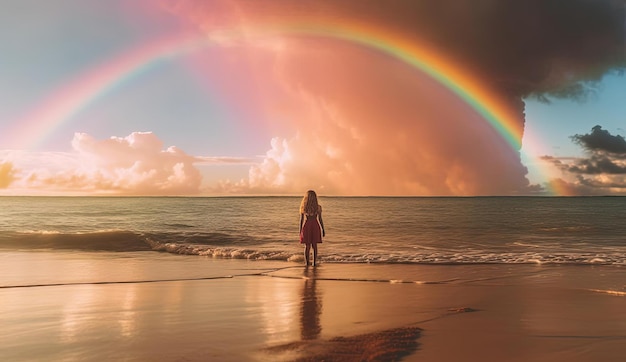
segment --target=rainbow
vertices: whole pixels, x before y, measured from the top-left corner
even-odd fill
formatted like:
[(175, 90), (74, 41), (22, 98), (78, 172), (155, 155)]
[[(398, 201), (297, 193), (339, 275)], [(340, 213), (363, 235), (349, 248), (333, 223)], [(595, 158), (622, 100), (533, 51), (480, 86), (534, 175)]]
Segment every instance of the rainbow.
[[(521, 151), (523, 130), (518, 118), (497, 95), (491, 92), (470, 74), (437, 53), (427, 46), (373, 26), (364, 24), (348, 23), (339, 25), (318, 23), (312, 24), (299, 23), (268, 26), (260, 26), (254, 29), (253, 36), (265, 37), (278, 36), (310, 36), (341, 40), (375, 50), (401, 61), (431, 77), (469, 105), (502, 137), (515, 152)], [(22, 145), (35, 146), (56, 128), (69, 121), (77, 114), (116, 88), (162, 62), (211, 46), (219, 45), (219, 41), (229, 37), (243, 37), (242, 32), (232, 31), (219, 33), (213, 40), (210, 36), (192, 37), (181, 35), (159, 40), (125, 54), (111, 61), (82, 74), (35, 107), (35, 111), (18, 121), (10, 132)], [(250, 38), (250, 32), (246, 32), (245, 36)]]
[(46, 138), (52, 131), (70, 120), (79, 113), (114, 90), (156, 67), (164, 62), (205, 47), (209, 44), (206, 38), (192, 37), (184, 35), (179, 35), (158, 40), (124, 54), (112, 60), (78, 75), (63, 86), (57, 89), (48, 97), (35, 106), (33, 111), (16, 121), (13, 126), (7, 131), (11, 136), (13, 142), (28, 148), (33, 148)]
[(517, 117), (496, 94), (491, 92), (469, 73), (451, 62), (428, 46), (402, 37), (398, 35), (370, 25), (352, 23), (348, 25), (320, 26), (309, 26), (298, 24), (288, 27), (291, 33), (325, 37), (342, 40), (360, 45), (375, 50), (399, 60), (426, 74), (445, 87), (470, 106), (488, 122), (491, 127), (501, 135), (514, 151), (520, 151), (522, 144), (523, 126)]

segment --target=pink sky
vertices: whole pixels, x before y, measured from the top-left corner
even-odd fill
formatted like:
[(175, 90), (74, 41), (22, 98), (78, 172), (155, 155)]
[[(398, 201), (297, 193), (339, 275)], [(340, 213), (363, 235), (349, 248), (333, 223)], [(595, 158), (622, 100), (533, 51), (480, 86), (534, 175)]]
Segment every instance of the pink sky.
[[(85, 132), (74, 134), (71, 151), (62, 154), (4, 151), (4, 161), (0, 168), (0, 184), (10, 193), (47, 193), (146, 195), (278, 194), (298, 194), (311, 187), (323, 194), (344, 195), (486, 195), (524, 192), (528, 184), (518, 153), (510, 148), (471, 108), (429, 77), (399, 61), (365, 48), (337, 40), (280, 34), (260, 39), (250, 35), (273, 15), (285, 11), (264, 5), (263, 10), (241, 7), (239, 2), (224, 2), (200, 5), (196, 2), (179, 2), (173, 13), (201, 34), (215, 39), (220, 56), (219, 69), (202, 67), (216, 66), (202, 53), (193, 55), (186, 61), (201, 79), (200, 84), (209, 84), (234, 108), (247, 109), (259, 119), (239, 128), (242, 133), (255, 132), (259, 127), (274, 134), (266, 140), (267, 151), (257, 159), (233, 163), (246, 165), (247, 173), (236, 179), (211, 175), (212, 168), (184, 151), (184, 145), (164, 145), (160, 135), (138, 129), (131, 134), (99, 139)], [(231, 36), (219, 37), (226, 28)]]
[[(533, 193), (537, 188), (530, 180), (519, 150), (514, 150), (469, 105), (424, 73), (399, 60), (360, 45), (341, 40), (289, 33), (287, 23), (340, 23), (347, 15), (378, 25), (411, 41), (419, 35), (402, 32), (408, 23), (375, 23), (386, 15), (362, 9), (353, 15), (346, 4), (284, 1), (261, 2), (180, 0), (160, 2), (145, 1), (130, 7), (121, 2), (104, 7), (112, 18), (124, 14), (120, 28), (137, 38), (130, 41), (110, 27), (99, 28), (100, 46), (92, 49), (94, 59), (75, 72), (69, 59), (61, 69), (71, 75), (47, 86), (50, 92), (33, 97), (31, 105), (17, 111), (0, 109), (10, 115), (28, 113), (72, 83), (79, 74), (91, 74), (140, 46), (179, 34), (209, 40), (207, 48), (173, 56), (125, 85), (113, 89), (54, 130), (55, 148), (44, 149), (0, 147), (0, 194), (143, 195), (202, 195), (301, 194), (312, 187), (323, 195), (512, 195)], [(540, 174), (549, 168), (558, 173), (555, 162), (538, 160)], [(111, 44), (122, 44), (114, 51), (104, 52), (106, 37)], [(473, 67), (450, 56), (461, 67)], [(275, 30), (271, 35), (263, 32), (270, 26)], [(88, 43), (97, 38), (84, 38)]]

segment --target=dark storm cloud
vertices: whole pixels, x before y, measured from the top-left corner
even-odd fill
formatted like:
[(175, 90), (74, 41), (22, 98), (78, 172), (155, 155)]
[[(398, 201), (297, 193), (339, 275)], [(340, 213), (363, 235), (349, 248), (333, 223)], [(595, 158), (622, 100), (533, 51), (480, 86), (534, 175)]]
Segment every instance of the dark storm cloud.
[[(462, 65), (481, 75), (485, 83), (513, 96), (521, 97), (530, 96), (583, 97), (588, 90), (584, 82), (599, 80), (608, 70), (624, 68), (624, 0), (370, 0), (334, 0), (330, 1), (310, 0), (276, 0), (265, 2), (242, 0), (225, 5), (220, 2), (212, 3), (209, 7), (211, 13), (220, 13), (232, 16), (262, 18), (269, 22), (291, 19), (308, 18), (333, 19), (338, 22), (354, 20), (394, 31), (427, 42)], [(226, 21), (221, 16), (210, 19), (212, 24)], [(197, 7), (203, 2), (192, 2)]]
[(626, 167), (619, 166), (617, 163), (608, 157), (595, 155), (586, 159), (581, 159), (574, 165), (567, 167), (566, 171), (573, 173), (584, 174), (597, 174), (595, 175), (604, 174), (626, 174)]
[(589, 89), (584, 82), (599, 80), (608, 70), (624, 68), (624, 1), (606, 0), (397, 0), (384, 1), (364, 0), (354, 1), (341, 0), (330, 2), (315, 2), (304, 8), (309, 11), (359, 19), (395, 29), (428, 42), (482, 76), (485, 82), (502, 91), (518, 97), (533, 95), (542, 98), (547, 96), (583, 98)]
[[(548, 102), (549, 97), (583, 99), (594, 90), (589, 84), (599, 80), (609, 71), (622, 71), (625, 67), (625, 0), (363, 0), (335, 0), (331, 1), (309, 0), (276, 0), (269, 2), (248, 1), (233, 2), (229, 7), (220, 7), (218, 12), (228, 14), (232, 17), (248, 17), (261, 18), (270, 23), (282, 19), (333, 19), (338, 22), (357, 21), (392, 30), (404, 36), (426, 42), (482, 79), (483, 84), (490, 86), (518, 110), (520, 122), (524, 121), (524, 106), (522, 98), (532, 96)], [(213, 25), (225, 20), (216, 16), (210, 20)], [(214, 14), (216, 4), (208, 6)], [(191, 1), (196, 7), (205, 3)], [(195, 13), (202, 13), (201, 9), (195, 9)]]
[(578, 135), (578, 134), (571, 137), (573, 141), (577, 143), (586, 150), (594, 152), (604, 151), (616, 154), (626, 154), (626, 139), (620, 135), (611, 135), (607, 130), (603, 130), (600, 125), (596, 125), (589, 134)]
[(585, 194), (624, 193), (626, 189), (626, 141), (622, 135), (613, 135), (598, 125), (592, 128), (591, 133), (571, 136), (572, 140), (580, 145), (586, 152), (586, 157), (568, 158), (558, 158), (544, 155), (543, 160), (551, 163), (563, 172), (571, 181), (559, 180), (574, 194)]
[[(623, 71), (626, 66), (624, 59), (624, 0), (328, 0), (283, 0), (261, 1), (246, 0), (206, 2), (195, 0), (177, 0), (192, 5), (183, 12), (199, 23), (207, 31), (225, 26), (240, 25), (242, 34), (258, 25), (281, 23), (287, 19), (295, 23), (301, 20), (305, 23), (338, 24), (355, 22), (390, 31), (408, 41), (412, 40), (433, 48), (441, 55), (472, 74), (485, 87), (497, 94), (517, 112), (518, 129), (524, 129), (524, 98), (533, 97), (548, 101), (553, 97), (583, 100), (594, 88), (593, 82), (601, 80), (608, 72)], [(340, 106), (346, 119), (358, 119), (355, 109), (363, 109), (362, 102), (355, 106), (344, 98), (346, 92), (332, 96), (326, 83), (308, 78), (309, 70), (319, 66), (327, 57), (313, 49), (310, 53), (315, 57), (299, 59), (289, 69), (284, 64), (292, 64), (284, 59), (283, 79), (297, 80), (297, 89), (305, 89), (311, 94)], [(610, 170), (617, 174), (624, 165), (614, 158), (601, 159), (598, 155), (579, 164), (577, 160), (552, 159), (554, 163), (572, 175), (600, 175), (603, 170)], [(356, 73), (361, 70), (352, 63), (328, 83), (334, 86), (342, 76), (351, 84), (355, 83), (346, 73), (358, 80)], [(497, 171), (498, 177), (515, 172), (499, 170), (490, 154), (483, 163), (489, 166), (479, 174)], [(462, 144), (456, 137), (455, 132), (443, 132), (446, 146)], [(525, 169), (510, 177), (523, 178), (528, 173)], [(385, 89), (385, 74), (380, 74), (380, 89)], [(387, 96), (387, 100), (395, 100), (414, 93), (406, 92), (399, 97)], [(459, 122), (464, 121), (464, 114), (454, 118)], [(296, 49), (299, 39), (295, 38), (291, 45)], [(354, 129), (364, 130), (362, 121)], [(402, 169), (418, 169), (413, 164)], [(327, 70), (339, 69), (333, 63)], [(313, 61), (313, 66), (303, 66), (308, 61)], [(459, 179), (469, 180), (465, 173)], [(303, 74), (297, 73), (301, 69), (307, 69)], [(215, 9), (215, 2), (223, 5)], [(368, 110), (366, 117), (375, 113)]]
[[(485, 85), (490, 86), (517, 114), (518, 121), (522, 129), (525, 122), (525, 105), (523, 99), (530, 97), (548, 102), (552, 98), (568, 98), (581, 101), (594, 92), (594, 82), (599, 82), (608, 72), (622, 72), (626, 66), (625, 57), (625, 1), (607, 0), (426, 0), (390, 0), (383, 3), (378, 1), (339, 1), (344, 6), (358, 4), (358, 9), (352, 13), (393, 28), (429, 43), (477, 75)], [(608, 166), (608, 162), (598, 162), (598, 167)]]
[(582, 97), (586, 92), (585, 81), (599, 80), (609, 69), (621, 69), (624, 65), (624, 19), (623, 8), (610, 1), (590, 0), (480, 0), (471, 2), (471, 8), (464, 17), (464, 26), (456, 28), (455, 34), (462, 34), (463, 45), (456, 45), (453, 40), (447, 40), (450, 49), (469, 61), (490, 82), (519, 96), (537, 95), (542, 96), (547, 94), (559, 97)]
[(611, 71), (622, 71), (625, 67), (625, 0), (391, 0), (382, 2), (377, 0), (339, 0), (326, 2), (315, 1), (287, 2), (292, 12), (302, 11), (322, 17), (350, 18), (386, 27), (410, 37), (425, 41), (458, 63), (469, 69), (504, 99), (517, 111), (520, 124), (524, 123), (524, 98), (531, 97), (544, 101), (554, 98), (569, 98), (581, 101), (593, 91), (593, 83), (601, 80), (602, 76)]
[(574, 174), (597, 175), (621, 175), (626, 174), (626, 141), (622, 135), (611, 135), (609, 131), (604, 130), (598, 125), (593, 127), (591, 133), (580, 135), (575, 135), (570, 138), (580, 145), (587, 152), (587, 157), (579, 158), (557, 158), (549, 156), (544, 156), (543, 159), (553, 164), (565, 172)]

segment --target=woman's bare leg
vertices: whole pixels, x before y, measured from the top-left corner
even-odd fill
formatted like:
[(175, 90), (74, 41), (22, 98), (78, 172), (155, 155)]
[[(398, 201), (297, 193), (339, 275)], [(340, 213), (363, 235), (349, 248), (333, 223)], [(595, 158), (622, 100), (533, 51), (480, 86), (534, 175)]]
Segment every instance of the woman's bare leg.
[[(305, 264), (307, 267), (310, 263), (310, 252), (311, 244), (309, 243), (307, 243), (305, 247), (305, 253), (304, 251), (305, 257)], [(314, 251), (316, 247), (315, 245), (314, 249)]]
[(314, 267), (317, 263), (317, 258), (318, 250), (317, 243), (314, 243), (312, 244), (313, 248), (313, 265)]

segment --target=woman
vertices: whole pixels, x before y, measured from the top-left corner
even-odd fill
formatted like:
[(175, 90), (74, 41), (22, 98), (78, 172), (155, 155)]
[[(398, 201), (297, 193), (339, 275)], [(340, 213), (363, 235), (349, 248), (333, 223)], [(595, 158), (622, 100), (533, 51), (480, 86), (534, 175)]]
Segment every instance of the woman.
[(300, 243), (305, 245), (305, 256), (306, 266), (310, 265), (310, 253), (311, 245), (313, 248), (313, 266), (315, 266), (317, 261), (317, 255), (318, 251), (317, 244), (322, 243), (322, 239), (325, 235), (324, 226), (322, 216), (322, 207), (318, 204), (316, 192), (310, 189), (303, 198), (300, 207)]

